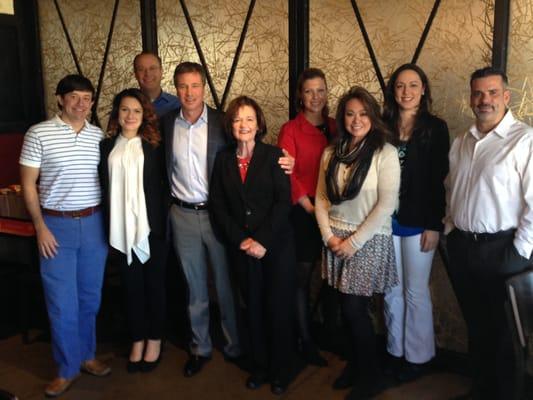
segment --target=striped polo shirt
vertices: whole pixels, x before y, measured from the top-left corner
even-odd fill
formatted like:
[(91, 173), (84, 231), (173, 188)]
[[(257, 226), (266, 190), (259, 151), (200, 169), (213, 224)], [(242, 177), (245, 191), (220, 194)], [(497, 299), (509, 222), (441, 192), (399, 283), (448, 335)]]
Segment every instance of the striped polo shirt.
[(53, 118), (31, 127), (26, 134), (19, 161), (21, 165), (40, 169), (39, 182), (38, 188), (41, 207), (54, 210), (65, 211), (79, 210), (100, 204), (101, 200), (101, 192), (97, 169), (99, 161), (99, 143), (103, 137), (101, 129), (87, 122), (78, 134), (57, 115)]

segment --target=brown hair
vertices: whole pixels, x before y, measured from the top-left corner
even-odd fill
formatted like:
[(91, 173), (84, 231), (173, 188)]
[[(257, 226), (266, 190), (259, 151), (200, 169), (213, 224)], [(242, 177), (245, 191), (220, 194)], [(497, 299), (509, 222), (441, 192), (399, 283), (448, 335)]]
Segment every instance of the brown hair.
[(224, 126), (226, 134), (229, 140), (234, 143), (235, 141), (232, 133), (233, 125), (233, 120), (239, 109), (244, 106), (249, 106), (254, 109), (256, 115), (258, 131), (254, 139), (257, 141), (263, 138), (267, 132), (266, 120), (262, 110), (256, 101), (249, 97), (245, 96), (239, 96), (231, 101), (228, 106), (226, 112), (224, 119)]
[(137, 88), (130, 88), (124, 90), (117, 94), (113, 100), (111, 112), (107, 128), (107, 134), (110, 138), (116, 136), (121, 130), (118, 120), (119, 109), (122, 100), (127, 97), (135, 98), (141, 104), (143, 111), (142, 122), (139, 128), (138, 133), (141, 138), (149, 143), (154, 147), (158, 146), (161, 141), (161, 137), (158, 128), (158, 120), (153, 107), (148, 97)]
[[(321, 69), (315, 68), (307, 68), (299, 75), (296, 87), (296, 94), (295, 98), (296, 102), (296, 107), (298, 111), (304, 111), (303, 102), (302, 100), (303, 96), (303, 86), (306, 81), (317, 78), (321, 78), (324, 82), (327, 90), (327, 81), (324, 73)], [(322, 111), (322, 116), (326, 122), (329, 115), (329, 109), (326, 97), (326, 103)]]
[(200, 64), (193, 62), (186, 61), (188, 62), (183, 62), (177, 65), (175, 69), (173, 77), (174, 85), (177, 86), (176, 82), (178, 75), (189, 73), (197, 73), (201, 75), (201, 79), (204, 86), (206, 82), (206, 73), (204, 67)]

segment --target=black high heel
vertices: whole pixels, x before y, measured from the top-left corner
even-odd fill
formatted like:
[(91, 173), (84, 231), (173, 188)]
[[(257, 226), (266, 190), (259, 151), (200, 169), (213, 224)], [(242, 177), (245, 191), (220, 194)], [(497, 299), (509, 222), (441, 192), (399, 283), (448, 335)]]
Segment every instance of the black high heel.
[(138, 361), (132, 361), (128, 360), (126, 367), (128, 373), (133, 373), (140, 372), (142, 367), (143, 361), (142, 359)]
[(156, 360), (152, 361), (148, 361), (142, 360), (140, 368), (140, 372), (147, 373), (152, 371), (157, 367), (161, 360), (161, 352), (160, 352), (158, 357)]

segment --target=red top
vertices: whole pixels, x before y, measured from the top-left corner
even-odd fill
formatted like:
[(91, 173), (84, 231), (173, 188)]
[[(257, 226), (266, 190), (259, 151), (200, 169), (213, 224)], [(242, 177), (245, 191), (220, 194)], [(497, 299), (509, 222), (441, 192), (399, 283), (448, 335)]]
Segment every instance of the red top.
[[(308, 121), (301, 111), (295, 118), (285, 123), (281, 128), (278, 138), (278, 147), (282, 148), (288, 151), (291, 156), (295, 158), (295, 164), (293, 172), (290, 176), (291, 184), (291, 195), (293, 204), (296, 204), (300, 198), (305, 195), (315, 198), (321, 156), (328, 143), (326, 135)], [(336, 134), (335, 119), (328, 118), (328, 124), (329, 132), (333, 138)]]
[(251, 158), (252, 157), (242, 158), (236, 157), (240, 175), (241, 177), (243, 184), (246, 178), (247, 172)]

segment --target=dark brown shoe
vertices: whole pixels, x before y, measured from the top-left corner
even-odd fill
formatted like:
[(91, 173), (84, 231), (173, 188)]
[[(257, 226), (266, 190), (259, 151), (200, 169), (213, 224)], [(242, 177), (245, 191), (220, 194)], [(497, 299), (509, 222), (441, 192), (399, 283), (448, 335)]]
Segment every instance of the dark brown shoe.
[(45, 396), (50, 398), (59, 396), (66, 392), (70, 387), (74, 381), (78, 378), (78, 375), (70, 379), (68, 379), (61, 377), (57, 377), (48, 384), (44, 390)]
[(82, 372), (84, 372), (94, 376), (101, 377), (108, 376), (111, 372), (111, 367), (105, 363), (96, 359), (91, 360), (87, 360), (83, 362), (80, 368)]

